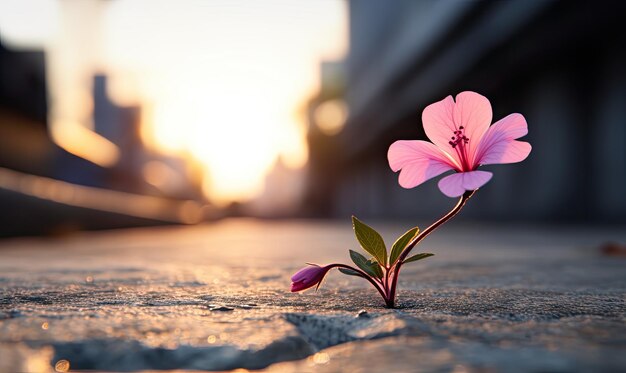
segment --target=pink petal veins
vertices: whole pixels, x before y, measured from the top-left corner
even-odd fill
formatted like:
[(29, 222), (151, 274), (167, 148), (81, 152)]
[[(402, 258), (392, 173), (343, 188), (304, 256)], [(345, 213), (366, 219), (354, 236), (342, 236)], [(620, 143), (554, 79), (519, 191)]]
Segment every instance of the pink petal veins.
[(477, 189), (490, 180), (492, 174), (484, 171), (476, 171), (476, 167), (485, 164), (522, 162), (531, 152), (531, 144), (515, 140), (527, 134), (527, 123), (521, 114), (512, 114), (502, 119), (490, 127), (492, 116), (491, 104), (487, 98), (475, 92), (467, 91), (457, 95), (456, 100), (449, 96), (426, 107), (421, 115), (426, 134), (433, 144), (422, 141), (398, 141), (391, 146), (388, 153), (389, 164), (393, 171), (400, 171), (399, 184), (405, 188), (412, 188), (451, 169), (458, 172), (441, 179), (438, 186), (445, 195), (452, 197), (458, 197), (466, 191)]
[(462, 127), (464, 131), (464, 135), (469, 139), (468, 148), (468, 152), (469, 161), (471, 162), (480, 142), (490, 125), (493, 117), (491, 104), (487, 98), (475, 92), (469, 91), (459, 93), (456, 97), (456, 101), (453, 114), (454, 122), (458, 129)]
[(446, 149), (455, 160), (456, 163), (461, 164), (460, 160), (457, 154), (453, 150), (449, 144), (451, 137), (456, 129), (454, 122), (454, 110), (455, 104), (451, 95), (426, 107), (422, 114), (422, 119), (424, 130), (428, 138), (438, 147), (443, 150)]
[(411, 141), (401, 140), (393, 143), (390, 147), (388, 153), (388, 159), (390, 167), (394, 171), (401, 170), (399, 178), (399, 184), (405, 188), (412, 188), (432, 178), (452, 169), (457, 168), (450, 156), (440, 150), (433, 144), (423, 141), (415, 140)]
[(454, 173), (441, 179), (438, 184), (441, 191), (447, 196), (452, 198), (461, 196), (466, 191), (474, 190), (479, 188), (488, 182), (492, 176), (492, 172), (482, 171), (471, 171), (469, 172)]
[[(488, 129), (492, 119), (492, 109), (489, 100), (476, 92), (466, 91), (456, 95), (456, 104), (451, 95), (425, 108), (422, 114), (424, 129), (429, 139), (442, 150), (447, 152), (452, 156), (456, 163), (462, 166), (461, 170), (466, 171), (473, 166), (471, 162), (481, 139)], [(457, 141), (461, 135), (467, 137), (468, 141), (467, 145), (463, 144), (455, 149), (450, 143)]]
[(520, 162), (527, 158), (532, 148), (530, 144), (526, 142), (511, 140), (494, 143), (478, 162), (483, 165), (494, 164), (504, 164)]
[(525, 136), (528, 132), (526, 120), (521, 114), (514, 113), (498, 121), (489, 128), (478, 146), (475, 156), (475, 163), (480, 165), (491, 164), (514, 163), (522, 161), (527, 157), (531, 150), (531, 145), (525, 142), (515, 141), (515, 139)]

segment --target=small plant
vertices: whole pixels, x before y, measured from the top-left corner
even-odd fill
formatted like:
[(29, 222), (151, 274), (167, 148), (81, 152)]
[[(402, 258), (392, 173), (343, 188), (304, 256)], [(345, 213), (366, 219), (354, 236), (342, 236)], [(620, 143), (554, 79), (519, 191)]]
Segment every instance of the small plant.
[(422, 117), (425, 133), (432, 142), (417, 140), (400, 140), (393, 143), (388, 150), (389, 165), (394, 172), (400, 171), (399, 184), (405, 188), (413, 188), (430, 179), (449, 171), (455, 172), (439, 180), (438, 186), (444, 195), (453, 198), (460, 197), (457, 203), (449, 212), (423, 231), (416, 227), (409, 230), (396, 240), (388, 252), (382, 237), (378, 232), (353, 216), (352, 221), (356, 237), (361, 247), (370, 257), (365, 256), (349, 249), (350, 256), (356, 267), (338, 263), (322, 266), (310, 264), (292, 276), (291, 292), (296, 292), (320, 285), (330, 269), (337, 268), (343, 274), (361, 277), (370, 282), (382, 296), (387, 307), (394, 308), (398, 278), (402, 265), (435, 255), (431, 253), (420, 253), (409, 256), (414, 247), (436, 229), (459, 213), (476, 191), (491, 179), (492, 172), (478, 170), (478, 166), (522, 162), (529, 154), (532, 148), (529, 143), (516, 140), (527, 134), (527, 122), (521, 114), (511, 114), (491, 125), (492, 117), (491, 104), (487, 98), (474, 92), (467, 91), (457, 95), (455, 100), (450, 96), (425, 108)]

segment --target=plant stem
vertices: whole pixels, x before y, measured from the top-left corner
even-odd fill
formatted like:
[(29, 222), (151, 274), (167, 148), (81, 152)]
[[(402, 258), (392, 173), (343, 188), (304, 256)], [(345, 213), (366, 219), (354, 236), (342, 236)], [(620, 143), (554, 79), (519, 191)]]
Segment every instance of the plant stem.
[(384, 299), (388, 308), (395, 308), (395, 297), (398, 278), (401, 266), (406, 258), (414, 247), (427, 236), (440, 226), (458, 214), (467, 202), (474, 194), (476, 190), (465, 192), (453, 209), (451, 210), (445, 215), (416, 236), (405, 248), (397, 260), (393, 273), (393, 277), (391, 283), (391, 288), (389, 289), (388, 296)]
[(342, 264), (333, 264), (330, 266), (334, 267), (343, 268), (351, 270), (355, 272), (359, 273), (360, 277), (362, 277), (368, 281), (376, 288), (387, 304), (388, 304), (388, 297), (386, 289), (381, 288), (377, 282), (367, 274), (359, 269), (356, 268), (348, 265)]

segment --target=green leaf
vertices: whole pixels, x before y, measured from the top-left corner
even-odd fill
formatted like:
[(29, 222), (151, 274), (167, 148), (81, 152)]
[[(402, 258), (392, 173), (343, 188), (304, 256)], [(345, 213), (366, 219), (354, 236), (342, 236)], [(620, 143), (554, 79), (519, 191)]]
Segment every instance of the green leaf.
[(380, 234), (376, 231), (359, 220), (354, 216), (352, 216), (353, 225), (356, 237), (363, 249), (374, 257), (380, 264), (384, 266), (386, 265), (387, 253), (385, 244)]
[(370, 276), (378, 278), (382, 278), (383, 274), (379, 264), (373, 261), (366, 258), (361, 254), (353, 250), (349, 250), (351, 259), (356, 265)]
[(419, 233), (419, 228), (415, 227), (405, 233), (400, 237), (396, 240), (392, 247), (390, 255), (389, 264), (393, 265), (402, 252), (406, 247), (411, 240)]
[(403, 263), (404, 264), (411, 262), (416, 261), (427, 258), (435, 255), (431, 253), (420, 253), (415, 255), (414, 255), (404, 260)]
[(345, 268), (338, 268), (339, 271), (344, 274), (354, 276), (362, 277), (361, 274), (353, 270)]
[(381, 278), (383, 277), (383, 273), (382, 269), (380, 265), (376, 260), (372, 258), (373, 259), (369, 259), (367, 263), (368, 263), (374, 272), (377, 278)]

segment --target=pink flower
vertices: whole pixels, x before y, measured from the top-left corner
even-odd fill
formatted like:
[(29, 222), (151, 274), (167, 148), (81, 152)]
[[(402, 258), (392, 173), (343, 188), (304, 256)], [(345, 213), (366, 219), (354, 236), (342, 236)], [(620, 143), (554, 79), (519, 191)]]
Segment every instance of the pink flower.
[(292, 282), (291, 287), (291, 292), (296, 292), (301, 291), (320, 284), (323, 279), (328, 271), (333, 267), (331, 266), (327, 266), (321, 267), (317, 265), (311, 265), (300, 270), (291, 277)]
[(515, 113), (509, 115), (490, 126), (492, 119), (491, 104), (487, 98), (474, 92), (468, 91), (456, 95), (456, 101), (450, 96), (425, 108), (422, 114), (422, 119), (425, 132), (432, 143), (418, 140), (402, 140), (394, 142), (390, 147), (388, 153), (389, 165), (394, 172), (401, 170), (398, 183), (405, 188), (412, 188), (451, 169), (457, 172), (441, 179), (438, 184), (441, 191), (449, 197), (459, 197), (466, 191), (478, 189), (489, 181), (492, 176), (491, 172), (476, 170), (480, 165), (514, 163), (524, 160), (531, 152), (531, 144), (515, 140), (528, 133), (526, 119), (520, 114)]

